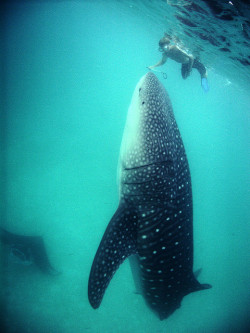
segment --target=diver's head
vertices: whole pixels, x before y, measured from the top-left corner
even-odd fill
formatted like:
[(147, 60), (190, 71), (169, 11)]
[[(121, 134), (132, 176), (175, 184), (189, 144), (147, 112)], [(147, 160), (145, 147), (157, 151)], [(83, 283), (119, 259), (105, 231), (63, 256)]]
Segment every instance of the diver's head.
[(169, 47), (170, 42), (169, 38), (165, 37), (164, 37), (160, 39), (159, 44), (159, 51), (162, 52), (167, 51), (168, 49), (168, 45)]

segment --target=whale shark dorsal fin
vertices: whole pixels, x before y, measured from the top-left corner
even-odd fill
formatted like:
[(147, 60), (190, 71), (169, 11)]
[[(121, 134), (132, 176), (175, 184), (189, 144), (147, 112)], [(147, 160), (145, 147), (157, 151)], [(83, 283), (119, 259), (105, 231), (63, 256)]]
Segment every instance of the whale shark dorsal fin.
[(123, 202), (119, 206), (112, 218), (104, 234), (94, 259), (89, 278), (88, 293), (89, 301), (93, 308), (98, 308), (101, 302), (106, 289), (111, 279), (121, 263), (129, 256), (137, 252), (136, 240), (137, 220), (137, 215), (128, 205)]

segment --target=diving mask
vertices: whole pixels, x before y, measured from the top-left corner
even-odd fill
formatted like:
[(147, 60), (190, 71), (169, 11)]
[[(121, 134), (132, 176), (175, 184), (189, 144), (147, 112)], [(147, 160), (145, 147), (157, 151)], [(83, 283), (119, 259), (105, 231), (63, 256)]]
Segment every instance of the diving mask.
[(159, 47), (159, 51), (162, 52), (167, 52), (169, 49), (169, 45), (166, 45), (162, 47)]

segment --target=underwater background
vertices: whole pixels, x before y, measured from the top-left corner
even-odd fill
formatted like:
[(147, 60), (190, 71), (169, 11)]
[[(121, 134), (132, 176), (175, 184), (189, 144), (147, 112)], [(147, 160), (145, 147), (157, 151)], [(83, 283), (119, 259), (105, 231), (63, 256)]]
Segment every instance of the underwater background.
[[(240, 36), (230, 28), (230, 56), (206, 38), (192, 38), (183, 32), (181, 21), (176, 21), (175, 10), (183, 9), (191, 1), (32, 1), (5, 1), (2, 13), (2, 26), (1, 59), (3, 64), (1, 91), (1, 226), (11, 232), (23, 235), (42, 235), (52, 266), (62, 274), (55, 276), (43, 274), (34, 266), (25, 266), (16, 262), (10, 255), (1, 262), (1, 318), (7, 332), (26, 333), (110, 332), (199, 333), (247, 332), (250, 306), (249, 186), (250, 174), (249, 134), (250, 76), (248, 61), (236, 61)], [(163, 322), (147, 307), (142, 297), (136, 293), (128, 261), (124, 262), (113, 277), (99, 309), (93, 310), (88, 302), (87, 293), (88, 276), (94, 256), (104, 231), (118, 204), (117, 167), (120, 145), (127, 112), (135, 85), (147, 71), (147, 66), (155, 64), (161, 57), (157, 44), (164, 32), (171, 33), (180, 38), (190, 52), (199, 52), (200, 59), (207, 67), (210, 89), (207, 94), (201, 88), (199, 74), (195, 69), (187, 80), (183, 80), (180, 73), (180, 65), (171, 60), (157, 70), (168, 73), (166, 80), (161, 73), (156, 73), (168, 92), (173, 105), (175, 116), (184, 142), (191, 171), (194, 206), (194, 270), (203, 268), (198, 281), (212, 284), (212, 289), (188, 295), (183, 299), (181, 308)], [(225, 37), (228, 21), (211, 20), (211, 26), (216, 27)], [(241, 55), (249, 60), (249, 43), (247, 39), (242, 42)]]

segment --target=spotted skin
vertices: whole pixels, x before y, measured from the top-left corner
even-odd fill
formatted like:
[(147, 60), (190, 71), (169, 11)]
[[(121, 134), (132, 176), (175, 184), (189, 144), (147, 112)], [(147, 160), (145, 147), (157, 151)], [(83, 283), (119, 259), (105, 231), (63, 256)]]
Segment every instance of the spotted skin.
[(201, 285), (196, 279), (193, 273), (193, 225), (191, 178), (188, 163), (183, 144), (173, 113), (171, 102), (165, 89), (152, 72), (141, 78), (135, 89), (129, 110), (121, 147), (119, 166), (120, 194), (120, 200), (118, 209), (110, 221), (97, 252), (90, 272), (88, 292), (89, 300), (93, 308), (98, 308), (102, 300), (105, 290), (118, 267), (127, 257), (135, 254), (139, 265), (141, 287), (142, 293), (149, 307), (163, 320), (180, 307), (182, 298), (192, 292), (211, 287), (207, 285)]

